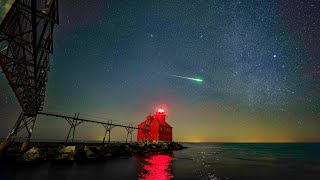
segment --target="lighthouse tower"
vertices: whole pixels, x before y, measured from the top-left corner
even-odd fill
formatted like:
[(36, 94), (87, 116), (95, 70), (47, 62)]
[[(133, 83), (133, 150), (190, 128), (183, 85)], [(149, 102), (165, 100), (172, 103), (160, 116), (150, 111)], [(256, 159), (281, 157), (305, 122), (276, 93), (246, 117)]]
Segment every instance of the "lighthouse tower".
[(137, 141), (156, 141), (154, 142), (163, 141), (172, 141), (172, 128), (166, 121), (166, 116), (165, 112), (161, 107), (156, 113), (155, 115), (151, 115), (151, 114), (146, 117), (146, 120), (139, 124), (138, 127)]

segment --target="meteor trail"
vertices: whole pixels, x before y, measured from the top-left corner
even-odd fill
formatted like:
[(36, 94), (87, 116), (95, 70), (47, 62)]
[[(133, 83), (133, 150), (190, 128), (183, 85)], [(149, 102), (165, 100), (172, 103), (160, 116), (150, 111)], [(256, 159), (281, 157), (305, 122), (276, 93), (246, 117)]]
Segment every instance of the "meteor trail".
[(174, 75), (169, 75), (171, 76), (181, 78), (187, 79), (199, 82), (200, 82), (204, 81), (202, 79), (194, 78), (187, 77)]

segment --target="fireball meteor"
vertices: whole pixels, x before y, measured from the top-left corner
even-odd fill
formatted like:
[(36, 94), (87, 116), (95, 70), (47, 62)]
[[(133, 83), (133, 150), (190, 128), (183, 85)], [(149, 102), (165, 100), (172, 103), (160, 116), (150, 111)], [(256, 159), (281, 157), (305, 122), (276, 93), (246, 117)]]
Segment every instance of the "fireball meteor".
[(175, 75), (169, 75), (171, 76), (180, 78), (187, 79), (199, 82), (202, 82), (204, 80), (197, 78), (193, 78), (181, 76)]

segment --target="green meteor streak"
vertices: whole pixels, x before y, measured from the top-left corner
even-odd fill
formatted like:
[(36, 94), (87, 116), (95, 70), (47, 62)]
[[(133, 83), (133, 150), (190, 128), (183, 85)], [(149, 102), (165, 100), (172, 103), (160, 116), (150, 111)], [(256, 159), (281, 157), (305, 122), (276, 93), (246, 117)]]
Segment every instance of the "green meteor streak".
[(194, 79), (194, 81), (200, 82), (204, 81), (201, 79)]
[(202, 82), (204, 80), (197, 78), (193, 78), (181, 76), (174, 75), (170, 75), (170, 76), (174, 76), (175, 77), (187, 79), (199, 82)]

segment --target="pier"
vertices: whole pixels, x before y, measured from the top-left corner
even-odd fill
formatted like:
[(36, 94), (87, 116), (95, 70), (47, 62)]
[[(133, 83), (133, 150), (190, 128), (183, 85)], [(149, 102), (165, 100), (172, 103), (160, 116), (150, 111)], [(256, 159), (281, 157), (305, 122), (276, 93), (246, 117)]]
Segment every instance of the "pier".
[[(24, 143), (22, 145), (20, 151), (25, 152), (30, 149), (30, 140), (34, 131), (34, 126), (39, 115), (51, 116), (64, 119), (68, 122), (70, 126), (65, 142), (74, 142), (74, 138), (76, 129), (80, 124), (87, 123), (92, 123), (99, 124), (105, 128), (105, 133), (102, 142), (104, 145), (108, 133), (108, 143), (110, 143), (111, 130), (115, 127), (125, 128), (127, 132), (126, 142), (129, 142), (129, 136), (132, 143), (132, 132), (139, 128), (132, 124), (124, 125), (115, 123), (111, 120), (107, 120), (106, 122), (80, 118), (78, 112), (72, 117), (57, 113), (44, 112), (43, 109), (45, 99), (46, 89), (50, 67), (50, 55), (54, 52), (53, 45), (53, 40), (54, 27), (59, 24), (59, 17), (58, 0), (49, 0), (41, 2), (30, 0), (15, 0), (0, 25), (0, 64), (2, 71), (11, 87), (22, 110), (22, 111), (5, 141), (1, 143), (0, 148), (1, 154), (5, 153), (9, 146), (13, 144), (20, 131), (24, 130), (27, 132), (27, 136), (23, 138)], [(144, 127), (142, 130), (147, 132), (149, 127)]]

